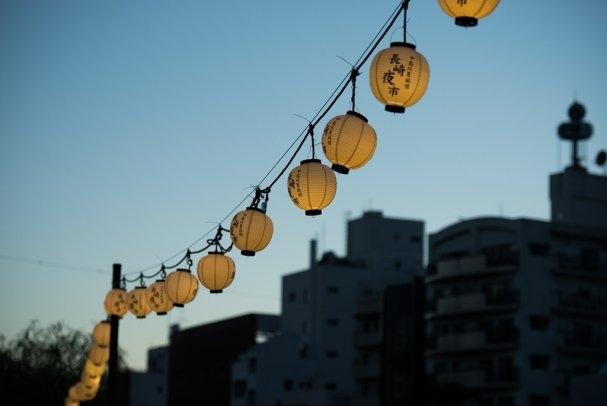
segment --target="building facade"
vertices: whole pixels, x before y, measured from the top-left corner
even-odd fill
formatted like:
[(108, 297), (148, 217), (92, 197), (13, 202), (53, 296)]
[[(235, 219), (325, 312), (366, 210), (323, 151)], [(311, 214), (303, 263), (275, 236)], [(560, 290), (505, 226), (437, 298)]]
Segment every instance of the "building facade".
[(311, 243), (309, 269), (284, 276), (282, 282), (281, 335), (244, 352), (233, 366), (232, 405), (331, 405), (350, 404), (358, 389), (352, 371), (357, 359), (353, 338), (357, 325), (356, 315), (359, 292), (366, 286), (382, 287), (406, 282), (422, 272), (423, 244), (423, 223), (419, 221), (384, 218), (380, 212), (366, 212), (363, 216), (348, 223), (348, 248), (346, 257), (342, 258), (328, 252), (317, 261), (316, 242)]
[(570, 167), (550, 177), (551, 219), (547, 221), (483, 217), (460, 222), (431, 235), (429, 243), (429, 262), (426, 280), (428, 290), (427, 325), (427, 370), (438, 384), (454, 384), (466, 389), (471, 404), (492, 405), (570, 405), (571, 380), (577, 376), (595, 373), (607, 359), (607, 177), (590, 174), (575, 156)]

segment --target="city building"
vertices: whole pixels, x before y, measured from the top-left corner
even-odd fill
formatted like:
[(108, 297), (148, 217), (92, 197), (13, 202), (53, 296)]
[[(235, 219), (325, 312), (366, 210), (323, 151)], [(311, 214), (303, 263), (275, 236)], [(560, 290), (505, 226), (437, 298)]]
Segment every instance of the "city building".
[(357, 359), (357, 352), (352, 339), (357, 326), (358, 296), (366, 285), (382, 291), (385, 286), (406, 283), (423, 272), (423, 222), (419, 221), (386, 218), (380, 212), (372, 211), (348, 223), (347, 255), (341, 258), (330, 252), (326, 253), (317, 261), (316, 241), (311, 241), (309, 269), (283, 276), (282, 284), (281, 334), (242, 353), (233, 367), (232, 405), (349, 405), (358, 390), (352, 371)]
[(380, 405), (393, 406), (407, 404), (420, 404), (423, 396), (424, 378), (424, 292), (425, 288), (422, 276), (415, 276), (411, 281), (403, 284), (377, 287), (369, 286), (362, 287), (358, 297), (356, 314), (357, 324), (354, 334), (354, 343), (356, 354), (353, 372), (357, 387), (356, 393), (352, 401), (352, 406), (373, 406)]
[(578, 103), (570, 108), (571, 121), (561, 126), (560, 137), (573, 141), (572, 164), (563, 171), (550, 176), (551, 219), (547, 221), (522, 218), (515, 219), (484, 217), (458, 222), (430, 235), (429, 244), (429, 261), (426, 279), (427, 289), (427, 371), (438, 384), (454, 384), (466, 389), (471, 404), (506, 406), (511, 405), (570, 405), (571, 381), (580, 375), (595, 374), (607, 359), (607, 177), (591, 174), (583, 167), (577, 154), (577, 142), (590, 137), (591, 127), (583, 122), (584, 110)]
[(146, 371), (141, 372), (137, 371), (129, 371), (129, 406), (167, 406), (168, 382), (168, 347), (163, 347), (149, 348), (147, 356), (147, 366)]
[(248, 314), (182, 330), (175, 328), (171, 331), (169, 348), (168, 375), (169, 392), (168, 401), (168, 406), (186, 406), (199, 404), (223, 406), (230, 404), (231, 382), (232, 378), (231, 366), (236, 360), (239, 354), (258, 343), (262, 342), (278, 332), (280, 320), (278, 316), (261, 314)]

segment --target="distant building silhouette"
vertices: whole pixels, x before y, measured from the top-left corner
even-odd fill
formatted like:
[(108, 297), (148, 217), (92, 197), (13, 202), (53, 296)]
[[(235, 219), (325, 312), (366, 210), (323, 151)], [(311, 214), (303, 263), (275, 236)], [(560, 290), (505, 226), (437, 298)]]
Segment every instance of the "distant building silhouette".
[(607, 357), (607, 177), (590, 174), (582, 165), (577, 153), (577, 142), (590, 137), (591, 127), (582, 121), (584, 108), (577, 104), (570, 109), (571, 122), (561, 126), (561, 137), (574, 141), (571, 164), (564, 171), (550, 176), (551, 221), (483, 217), (459, 222), (431, 235), (429, 244), (430, 256), (426, 280), (428, 288), (427, 329), (427, 370), (439, 384), (457, 384), (468, 389), (470, 404), (507, 406), (512, 405), (570, 405), (571, 379), (576, 376), (596, 373)]
[[(317, 262), (316, 241), (310, 244), (310, 269), (283, 276), (282, 292), (281, 334), (242, 353), (233, 367), (232, 405), (350, 405), (353, 398), (359, 391), (352, 371), (359, 363), (358, 350), (353, 343), (353, 335), (358, 326), (357, 318), (359, 295), (367, 287), (383, 290), (387, 285), (404, 283), (423, 273), (423, 223), (418, 221), (384, 218), (380, 212), (366, 212), (362, 217), (348, 222), (348, 254), (342, 259), (329, 252)], [(380, 394), (375, 392), (377, 402)]]
[(279, 330), (279, 317), (274, 315), (254, 314), (247, 314), (241, 316), (210, 323), (184, 330), (174, 329), (170, 337), (169, 352), (169, 406), (187, 406), (199, 404), (210, 405), (229, 405), (230, 399), (231, 366), (240, 353), (271, 336)]
[(142, 372), (136, 371), (129, 371), (130, 392), (129, 395), (129, 406), (166, 406), (167, 402), (168, 388), (168, 347), (164, 346), (149, 349), (147, 355), (147, 366), (146, 371)]

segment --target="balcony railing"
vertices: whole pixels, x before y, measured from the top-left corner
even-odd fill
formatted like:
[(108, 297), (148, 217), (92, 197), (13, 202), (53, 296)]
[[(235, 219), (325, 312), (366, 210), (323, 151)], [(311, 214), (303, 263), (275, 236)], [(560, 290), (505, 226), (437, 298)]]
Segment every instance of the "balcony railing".
[(512, 327), (495, 327), (490, 329), (448, 334), (441, 336), (432, 335), (428, 336), (426, 343), (427, 349), (430, 353), (473, 352), (504, 349), (514, 347), (519, 344), (519, 329)]
[(479, 292), (462, 295), (445, 296), (435, 299), (429, 300), (426, 305), (426, 311), (429, 318), (465, 313), (470, 313), (514, 309), (519, 305), (519, 291), (515, 289), (509, 289), (498, 293), (488, 292)]
[(510, 369), (500, 371), (493, 369), (477, 369), (455, 372), (446, 373), (437, 375), (437, 380), (441, 383), (453, 383), (473, 389), (493, 389), (501, 387), (514, 387), (518, 382), (518, 370), (515, 368), (508, 368)]
[(570, 312), (581, 314), (585, 314), (593, 316), (599, 316), (607, 318), (607, 296), (592, 295), (588, 296), (577, 293), (569, 293), (559, 292), (557, 296), (557, 310), (561, 311)]
[(498, 254), (485, 254), (471, 255), (459, 258), (443, 260), (435, 264), (430, 264), (428, 267), (427, 276), (430, 281), (453, 277), (468, 276), (476, 274), (487, 274), (499, 272), (509, 272), (515, 269), (519, 263), (519, 256), (517, 252), (511, 252), (506, 254), (502, 253)]

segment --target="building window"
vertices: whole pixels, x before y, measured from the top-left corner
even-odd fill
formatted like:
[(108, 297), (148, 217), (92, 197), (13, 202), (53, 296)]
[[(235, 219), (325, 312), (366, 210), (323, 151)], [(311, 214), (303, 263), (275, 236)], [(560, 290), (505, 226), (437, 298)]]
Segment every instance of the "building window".
[(235, 380), (234, 383), (234, 389), (233, 387), (234, 393), (234, 397), (236, 398), (240, 398), (244, 396), (246, 392), (246, 381), (244, 380)]
[(248, 372), (250, 372), (251, 373), (256, 371), (256, 358), (250, 358), (248, 361)]
[(548, 256), (550, 252), (551, 248), (551, 245), (546, 243), (531, 242), (528, 246), (530, 254), (536, 256)]
[(324, 386), (325, 390), (329, 391), (333, 391), (337, 389), (337, 385), (334, 383), (329, 382), (324, 384), (326, 385)]
[(337, 294), (339, 291), (338, 287), (334, 286), (329, 286), (327, 289), (328, 293), (335, 294)]
[(529, 364), (532, 369), (541, 370), (547, 370), (549, 366), (550, 361), (549, 357), (545, 355), (535, 354), (531, 354), (529, 357)]
[(338, 353), (337, 352), (333, 350), (330, 350), (326, 352), (326, 357), (330, 359), (334, 359), (338, 357)]
[(421, 237), (416, 235), (410, 237), (410, 241), (413, 243), (417, 243), (421, 242)]
[(597, 249), (589, 248), (582, 248), (580, 253), (581, 255), (581, 265), (584, 271), (597, 271), (599, 267), (599, 253)]
[(296, 298), (296, 293), (294, 292), (289, 292), (288, 297), (288, 301), (292, 303), (293, 302), (295, 302)]
[(394, 265), (396, 269), (400, 269), (402, 265), (401, 261), (395, 261)]
[(291, 391), (293, 388), (293, 381), (291, 380), (284, 380), (283, 383), (283, 387), (285, 391)]
[(532, 315), (530, 316), (529, 317), (529, 323), (531, 330), (545, 331), (549, 328), (550, 318), (546, 316), (536, 315)]
[(394, 233), (393, 236), (393, 240), (395, 241), (399, 241), (400, 239), (400, 235), (398, 233)]
[(303, 303), (307, 303), (308, 299), (308, 293), (307, 289), (304, 289), (302, 293), (302, 299)]
[(550, 396), (548, 395), (530, 395), (529, 398), (529, 402), (530, 406), (549, 406), (550, 404)]
[(330, 318), (326, 320), (327, 327), (328, 326), (337, 326), (338, 324), (338, 319), (332, 318)]
[(308, 325), (307, 321), (303, 321), (301, 327), (302, 332), (303, 334), (307, 334), (308, 330)]

